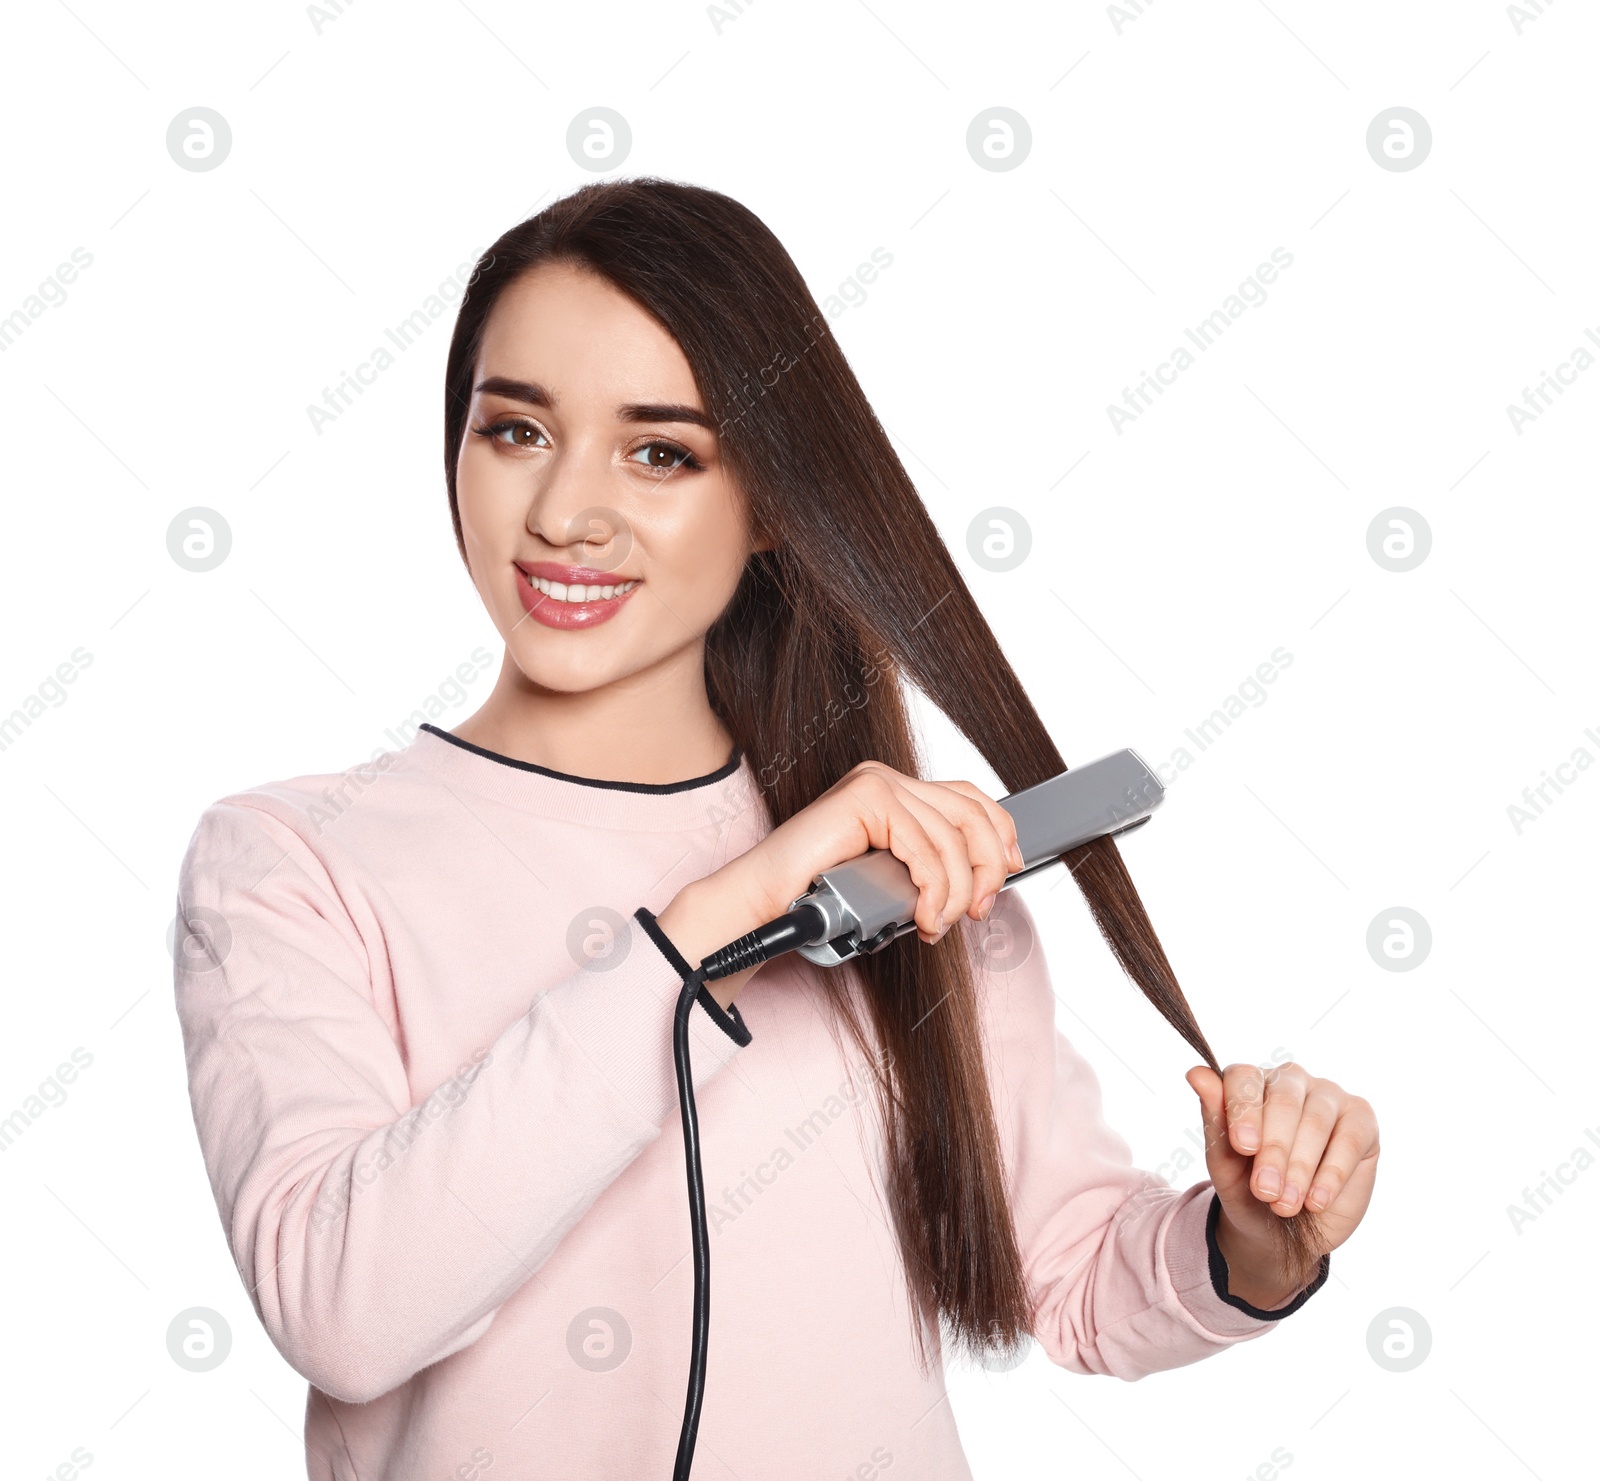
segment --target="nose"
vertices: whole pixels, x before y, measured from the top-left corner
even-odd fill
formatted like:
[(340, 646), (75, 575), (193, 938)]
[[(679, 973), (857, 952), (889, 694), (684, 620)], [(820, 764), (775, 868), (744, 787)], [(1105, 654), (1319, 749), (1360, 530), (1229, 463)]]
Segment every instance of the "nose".
[(551, 458), (529, 500), (526, 528), (571, 562), (604, 571), (618, 569), (632, 548), (631, 526), (623, 512), (608, 501), (610, 493), (609, 468), (603, 448), (598, 442), (593, 451), (569, 446)]

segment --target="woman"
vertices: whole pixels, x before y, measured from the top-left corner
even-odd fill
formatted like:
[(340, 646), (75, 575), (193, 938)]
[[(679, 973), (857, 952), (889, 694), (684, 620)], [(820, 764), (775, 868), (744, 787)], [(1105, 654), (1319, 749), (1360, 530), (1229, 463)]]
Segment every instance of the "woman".
[(445, 467), (458, 548), (506, 650), (494, 692), (453, 734), (428, 724), (366, 766), (248, 789), (205, 810), (182, 866), (180, 905), (212, 959), (176, 977), (197, 1126), (226, 1231), (262, 1322), (285, 1358), (308, 1379), (307, 1460), (312, 1478), (633, 1477), (670, 1471), (688, 1368), (692, 1268), (670, 1035), (677, 993), (702, 957), (784, 910), (819, 871), (876, 847), (901, 857), (919, 888), (918, 937), (829, 972), (792, 955), (700, 989), (690, 1034), (717, 1290), (696, 1474), (774, 1477), (969, 1476), (943, 1387), (940, 1340), (977, 1354), (1010, 1352), (1028, 1333), (1063, 1368), (1135, 1379), (1264, 1334), (1317, 1288), (1369, 1201), (1379, 1146), (1370, 1106), (1296, 1065), (1217, 1069), (1109, 839), (1065, 856), (1121, 963), (1208, 1061), (1188, 1074), (1208, 1129), (1208, 1179), (1180, 1192), (1131, 1165), (1127, 1143), (1104, 1123), (1095, 1073), (1054, 1028), (1052, 985), (1023, 900), (997, 887), (1021, 862), (1008, 814), (970, 782), (925, 780), (899, 681), (913, 681), (971, 737), (1011, 792), (1064, 770), (787, 253), (750, 211), (710, 190), (650, 179), (590, 184), (506, 233), (481, 260), (459, 313), (447, 366)]

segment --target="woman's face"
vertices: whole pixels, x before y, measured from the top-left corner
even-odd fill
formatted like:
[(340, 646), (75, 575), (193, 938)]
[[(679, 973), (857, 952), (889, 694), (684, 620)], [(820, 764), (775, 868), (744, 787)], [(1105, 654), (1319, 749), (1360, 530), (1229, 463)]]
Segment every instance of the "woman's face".
[(570, 692), (591, 689), (652, 667), (699, 643), (732, 597), (752, 548), (744, 499), (723, 467), (714, 423), (700, 400), (690, 366), (673, 337), (637, 304), (602, 278), (564, 263), (546, 263), (528, 272), (502, 292), (485, 326), (465, 435), (458, 451), (457, 500), (470, 571), (484, 604), (522, 673), (538, 687)]

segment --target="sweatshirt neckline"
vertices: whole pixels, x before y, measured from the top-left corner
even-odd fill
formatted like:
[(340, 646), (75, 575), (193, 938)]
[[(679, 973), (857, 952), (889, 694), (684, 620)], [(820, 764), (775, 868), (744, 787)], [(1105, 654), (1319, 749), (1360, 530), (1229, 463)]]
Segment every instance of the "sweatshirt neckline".
[(725, 825), (730, 817), (744, 812), (761, 800), (748, 762), (737, 744), (725, 764), (701, 776), (670, 783), (637, 783), (582, 777), (503, 755), (447, 733), (431, 723), (423, 723), (409, 749), (420, 765), (443, 780), (518, 808), (554, 819), (614, 827), (662, 830)]
[(739, 768), (741, 753), (736, 745), (728, 761), (714, 771), (684, 781), (668, 783), (642, 783), (594, 779), (567, 773), (501, 754), (467, 741), (424, 721), (420, 728), (451, 744), (485, 758), (516, 769), (529, 771), (561, 781), (597, 788), (647, 794), (667, 794), (686, 791), (718, 782), (732, 776)]

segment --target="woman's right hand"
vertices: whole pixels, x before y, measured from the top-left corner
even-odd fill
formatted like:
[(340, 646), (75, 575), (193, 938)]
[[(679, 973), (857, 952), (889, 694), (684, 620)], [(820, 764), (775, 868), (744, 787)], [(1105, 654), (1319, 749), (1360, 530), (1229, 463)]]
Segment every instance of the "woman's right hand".
[[(1023, 868), (1013, 819), (995, 800), (968, 781), (934, 782), (908, 776), (876, 761), (865, 761), (742, 855), (680, 891), (656, 919), (690, 964), (781, 914), (823, 872), (875, 848), (888, 850), (904, 863), (920, 893), (914, 915), (919, 935), (926, 943), (938, 940), (961, 915), (984, 919), (1005, 876)], [(724, 1008), (759, 967), (706, 985)]]

